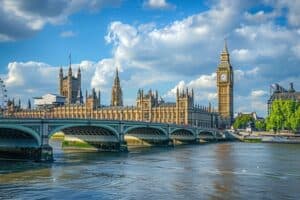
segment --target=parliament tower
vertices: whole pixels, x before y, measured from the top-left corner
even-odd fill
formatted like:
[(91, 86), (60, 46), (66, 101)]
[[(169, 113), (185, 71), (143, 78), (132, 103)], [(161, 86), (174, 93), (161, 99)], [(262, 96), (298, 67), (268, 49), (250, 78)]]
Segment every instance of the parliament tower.
[(112, 89), (111, 104), (111, 106), (123, 106), (123, 101), (122, 90), (120, 85), (120, 81), (118, 73), (118, 69), (116, 69), (116, 72), (114, 81)]
[(77, 77), (73, 76), (72, 74), (71, 59), (70, 62), (67, 76), (64, 77), (63, 70), (64, 69), (60, 68), (59, 75), (59, 94), (66, 97), (66, 103), (69, 104), (73, 104), (77, 103), (82, 104), (83, 102), (82, 98), (81, 83), (81, 72), (80, 68), (78, 68)]
[(218, 111), (220, 115), (224, 120), (228, 120), (228, 121), (231, 125), (233, 121), (233, 85), (234, 87), (233, 70), (230, 61), (230, 57), (229, 55), (226, 40), (224, 46), (222, 53), (221, 52), (220, 62), (217, 69), (217, 82), (218, 104)]

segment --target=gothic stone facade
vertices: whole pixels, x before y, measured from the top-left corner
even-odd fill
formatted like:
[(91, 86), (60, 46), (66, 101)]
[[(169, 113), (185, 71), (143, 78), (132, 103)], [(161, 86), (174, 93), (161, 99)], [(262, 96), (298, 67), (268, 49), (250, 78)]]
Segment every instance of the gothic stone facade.
[(47, 110), (27, 109), (19, 110), (10, 114), (10, 116), (25, 118), (41, 118), (39, 117), (48, 118), (86, 118), (99, 119), (118, 120), (141, 121), (165, 123), (186, 125), (190, 125), (209, 128), (213, 127), (217, 127), (218, 121), (218, 114), (209, 107), (197, 106), (193, 105), (193, 96), (191, 92), (178, 91), (175, 103), (166, 103), (162, 101), (158, 101), (157, 94), (153, 94), (150, 90), (147, 94), (143, 94), (143, 90), (139, 90), (136, 103), (136, 106), (107, 106), (109, 107), (100, 106), (96, 98), (90, 96), (88, 99), (86, 104), (72, 104), (51, 108)]
[(221, 54), (220, 61), (219, 65), (217, 69), (217, 79), (218, 107), (218, 111), (224, 122), (225, 122), (226, 126), (231, 125), (233, 121), (233, 85), (234, 87), (233, 70), (230, 61), (230, 59), (227, 47), (226, 40), (225, 43), (224, 48)]
[(119, 76), (117, 69), (112, 89), (112, 97), (110, 106), (102, 106), (100, 103), (100, 91), (97, 97), (95, 90), (93, 90), (91, 95), (86, 95), (86, 99), (85, 104), (78, 103), (78, 99), (82, 98), (81, 91), (81, 74), (79, 68), (77, 78), (72, 76), (72, 70), (70, 66), (67, 78), (63, 76), (62, 68), (60, 71), (59, 78), (59, 88), (61, 94), (67, 97), (67, 104), (63, 106), (53, 107), (46, 110), (30, 109), (14, 109), (13, 105), (6, 114), (7, 116), (37, 118), (43, 117), (46, 118), (87, 118), (113, 120), (143, 121), (187, 125), (211, 128), (218, 128), (220, 123), (231, 124), (233, 117), (233, 71), (230, 62), (226, 42), (224, 48), (221, 54), (221, 61), (217, 70), (217, 88), (219, 104), (219, 113), (212, 109), (210, 105), (206, 107), (194, 104), (194, 95), (193, 90), (189, 91), (187, 89), (180, 92), (177, 88), (176, 97), (176, 102), (166, 102), (158, 98), (158, 93), (150, 91), (146, 93), (141, 89), (137, 92), (136, 106), (123, 106), (122, 91)]
[(81, 83), (81, 72), (79, 67), (78, 70), (77, 77), (76, 77), (72, 75), (72, 71), (71, 64), (70, 64), (67, 76), (64, 77), (63, 73), (63, 69), (61, 67), (59, 74), (59, 94), (66, 97), (66, 104), (69, 104), (82, 103)]

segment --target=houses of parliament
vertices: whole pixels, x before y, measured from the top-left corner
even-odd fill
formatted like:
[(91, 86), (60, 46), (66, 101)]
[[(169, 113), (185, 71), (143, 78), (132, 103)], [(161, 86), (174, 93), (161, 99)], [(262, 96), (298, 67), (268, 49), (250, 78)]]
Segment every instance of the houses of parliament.
[(94, 88), (90, 93), (86, 92), (84, 101), (83, 95), (81, 89), (81, 71), (79, 67), (76, 77), (73, 73), (71, 63), (65, 77), (61, 67), (59, 73), (59, 95), (65, 99), (64, 105), (56, 105), (51, 107), (40, 109), (37, 108), (33, 109), (30, 108), (24, 109), (11, 103), (8, 105), (8, 109), (5, 115), (23, 118), (85, 118), (109, 120), (119, 120), (142, 121), (196, 126), (206, 128), (216, 128), (228, 126), (232, 123), (233, 115), (233, 72), (229, 57), (227, 46), (225, 41), (224, 49), (221, 54), (219, 66), (217, 68), (217, 82), (218, 104), (218, 111), (212, 108), (210, 104), (206, 106), (195, 105), (194, 100), (194, 93), (193, 89), (189, 89), (181, 90), (177, 89), (175, 102), (166, 102), (160, 98), (157, 91), (150, 91), (146, 92), (142, 89), (138, 89), (135, 106), (123, 106), (123, 94), (118, 69), (116, 70), (111, 93), (111, 102), (110, 106), (103, 106), (101, 103), (101, 96), (100, 91), (96, 92)]

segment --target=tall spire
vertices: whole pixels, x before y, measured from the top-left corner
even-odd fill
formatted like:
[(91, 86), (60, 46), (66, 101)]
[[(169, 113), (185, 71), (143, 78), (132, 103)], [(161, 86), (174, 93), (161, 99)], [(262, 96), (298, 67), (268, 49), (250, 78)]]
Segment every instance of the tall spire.
[(69, 68), (68, 75), (72, 75), (71, 61), (71, 52), (69, 55)]
[(27, 109), (31, 109), (31, 102), (29, 98), (28, 101)]
[(222, 53), (228, 54), (227, 41), (226, 37), (224, 40), (224, 47)]
[(119, 75), (118, 71), (118, 67), (117, 66), (116, 71), (114, 82), (114, 85), (116, 85), (120, 84)]
[(101, 104), (101, 93), (99, 89), (98, 91), (98, 105), (100, 108)]
[(220, 63), (219, 67), (231, 67), (230, 60), (230, 58), (227, 45), (227, 39), (224, 39), (224, 47), (221, 54), (220, 59), (221, 63)]
[(60, 67), (59, 76), (62, 77), (63, 77), (63, 71), (62, 66)]
[(78, 104), (83, 104), (83, 99), (82, 92), (81, 88), (79, 88), (76, 102)]
[(119, 75), (118, 70), (118, 68), (116, 68), (116, 72), (114, 81), (112, 89), (111, 104), (113, 106), (123, 106), (123, 102), (122, 91), (120, 83)]

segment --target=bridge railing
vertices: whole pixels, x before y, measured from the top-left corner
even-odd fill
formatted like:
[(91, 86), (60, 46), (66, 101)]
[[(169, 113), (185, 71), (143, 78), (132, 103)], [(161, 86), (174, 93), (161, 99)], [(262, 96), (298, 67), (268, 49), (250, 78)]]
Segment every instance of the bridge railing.
[(11, 115), (9, 116), (5, 115), (7, 116), (2, 116), (1, 115), (0, 120), (59, 120), (70, 120), (79, 121), (83, 120), (94, 121), (113, 121), (119, 123), (141, 123), (150, 125), (164, 125), (164, 126), (180, 128), (187, 129), (195, 129), (212, 130), (216, 130), (218, 129), (198, 126), (185, 124), (167, 123), (163, 123), (150, 121), (136, 120), (128, 120), (112, 119), (106, 118), (108, 119), (103, 119), (88, 117), (65, 117), (59, 118), (50, 116), (42, 117), (27, 117)]

